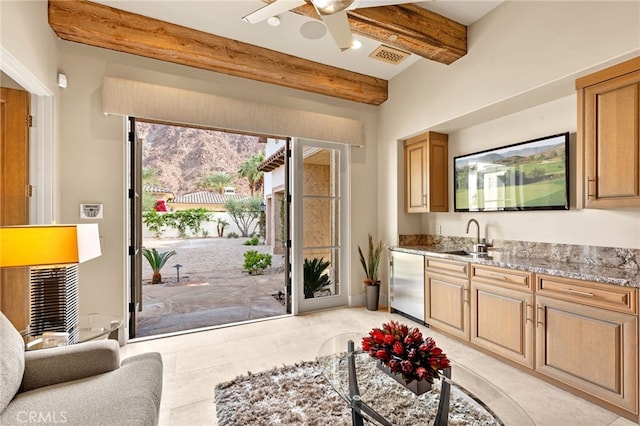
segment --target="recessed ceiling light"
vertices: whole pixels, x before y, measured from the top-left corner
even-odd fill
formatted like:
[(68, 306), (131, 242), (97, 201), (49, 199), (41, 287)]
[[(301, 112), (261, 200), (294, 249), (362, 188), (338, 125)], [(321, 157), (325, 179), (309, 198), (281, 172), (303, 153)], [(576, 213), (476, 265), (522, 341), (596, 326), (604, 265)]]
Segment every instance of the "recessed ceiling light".
[(352, 49), (360, 49), (362, 46), (362, 42), (356, 39), (353, 39), (351, 46)]
[(300, 32), (302, 36), (308, 39), (313, 40), (319, 39), (327, 33), (327, 29), (324, 24), (318, 21), (308, 21), (303, 24), (300, 28)]
[(268, 25), (275, 27), (279, 26), (281, 22), (280, 18), (277, 16), (271, 16), (273, 17), (269, 17), (267, 20)]
[(399, 37), (395, 34), (393, 34), (388, 37), (389, 42), (390, 41), (396, 41), (398, 38)]

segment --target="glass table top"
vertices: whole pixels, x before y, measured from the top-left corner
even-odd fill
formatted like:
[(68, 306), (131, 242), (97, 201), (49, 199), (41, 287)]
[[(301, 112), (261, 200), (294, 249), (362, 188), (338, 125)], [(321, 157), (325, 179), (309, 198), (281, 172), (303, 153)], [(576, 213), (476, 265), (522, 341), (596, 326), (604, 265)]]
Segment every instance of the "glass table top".
[[(110, 333), (115, 331), (122, 326), (123, 322), (121, 318), (108, 314), (96, 314), (80, 315), (78, 325), (79, 336), (78, 343), (94, 340), (106, 339)], [(66, 345), (68, 338), (68, 333), (45, 333), (41, 336), (25, 336), (25, 350), (34, 350)]]
[(399, 425), (434, 424), (438, 409), (443, 380), (448, 382), (450, 391), (448, 409), (448, 421), (455, 424), (476, 424), (491, 425), (516, 424), (520, 426), (534, 425), (533, 421), (521, 407), (506, 394), (486, 379), (452, 360), (450, 373), (451, 379), (444, 377), (434, 380), (431, 390), (419, 396), (408, 390), (377, 367), (375, 359), (361, 349), (362, 338), (367, 334), (350, 333), (336, 336), (329, 339), (321, 345), (318, 358), (325, 378), (333, 388), (347, 403), (352, 404), (349, 376), (347, 346), (349, 341), (354, 341), (354, 362), (360, 401), (365, 404), (383, 418), (381, 419), (363, 412), (364, 417), (373, 424), (382, 425), (388, 424)]

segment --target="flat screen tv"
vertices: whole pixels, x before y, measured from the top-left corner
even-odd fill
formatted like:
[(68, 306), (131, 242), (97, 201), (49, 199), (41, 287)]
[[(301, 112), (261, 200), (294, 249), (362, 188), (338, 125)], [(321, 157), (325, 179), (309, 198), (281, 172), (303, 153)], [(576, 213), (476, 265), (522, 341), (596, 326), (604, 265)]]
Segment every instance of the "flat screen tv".
[(559, 210), (569, 210), (569, 133), (565, 132), (485, 151), (454, 157), (454, 207), (456, 212), (483, 211)]

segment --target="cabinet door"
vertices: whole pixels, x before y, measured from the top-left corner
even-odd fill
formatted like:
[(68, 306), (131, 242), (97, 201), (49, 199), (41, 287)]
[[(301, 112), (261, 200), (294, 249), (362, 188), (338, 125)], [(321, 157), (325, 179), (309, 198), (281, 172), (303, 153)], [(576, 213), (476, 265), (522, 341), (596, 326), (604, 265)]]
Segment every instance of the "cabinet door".
[(488, 284), (471, 281), (471, 342), (504, 357), (530, 368), (533, 368), (534, 349), (533, 342), (534, 331), (533, 320), (533, 294), (495, 286)]
[(434, 132), (427, 132), (405, 141), (405, 205), (407, 213), (442, 212), (448, 212), (448, 135)]
[(640, 70), (608, 81), (585, 88), (583, 97), (584, 107), (585, 193), (585, 207), (599, 208), (640, 206)]
[(425, 273), (425, 322), (434, 328), (469, 341), (469, 314), (470, 310), (469, 291), (469, 283), (468, 279), (463, 279), (430, 273)]
[(428, 145), (427, 141), (422, 141), (405, 146), (405, 187), (406, 207), (407, 213), (420, 213), (427, 212), (427, 198), (428, 194), (427, 181), (427, 161)]
[(542, 296), (536, 296), (536, 371), (558, 380), (575, 388), (634, 413), (638, 413), (638, 325), (636, 316), (602, 309)]

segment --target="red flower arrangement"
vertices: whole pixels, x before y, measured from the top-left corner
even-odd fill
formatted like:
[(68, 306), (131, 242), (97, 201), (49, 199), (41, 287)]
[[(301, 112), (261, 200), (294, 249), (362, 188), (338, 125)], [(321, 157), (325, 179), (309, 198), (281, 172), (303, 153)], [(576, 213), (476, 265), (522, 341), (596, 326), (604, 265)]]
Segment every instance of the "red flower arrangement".
[(362, 349), (372, 357), (377, 359), (385, 365), (394, 373), (401, 373), (403, 379), (408, 383), (423, 380), (433, 384), (433, 379), (439, 377), (439, 370), (450, 367), (450, 361), (431, 337), (424, 338), (418, 328), (411, 329), (407, 326), (394, 321), (382, 324), (382, 328), (375, 328), (370, 331), (368, 336), (362, 338)]

